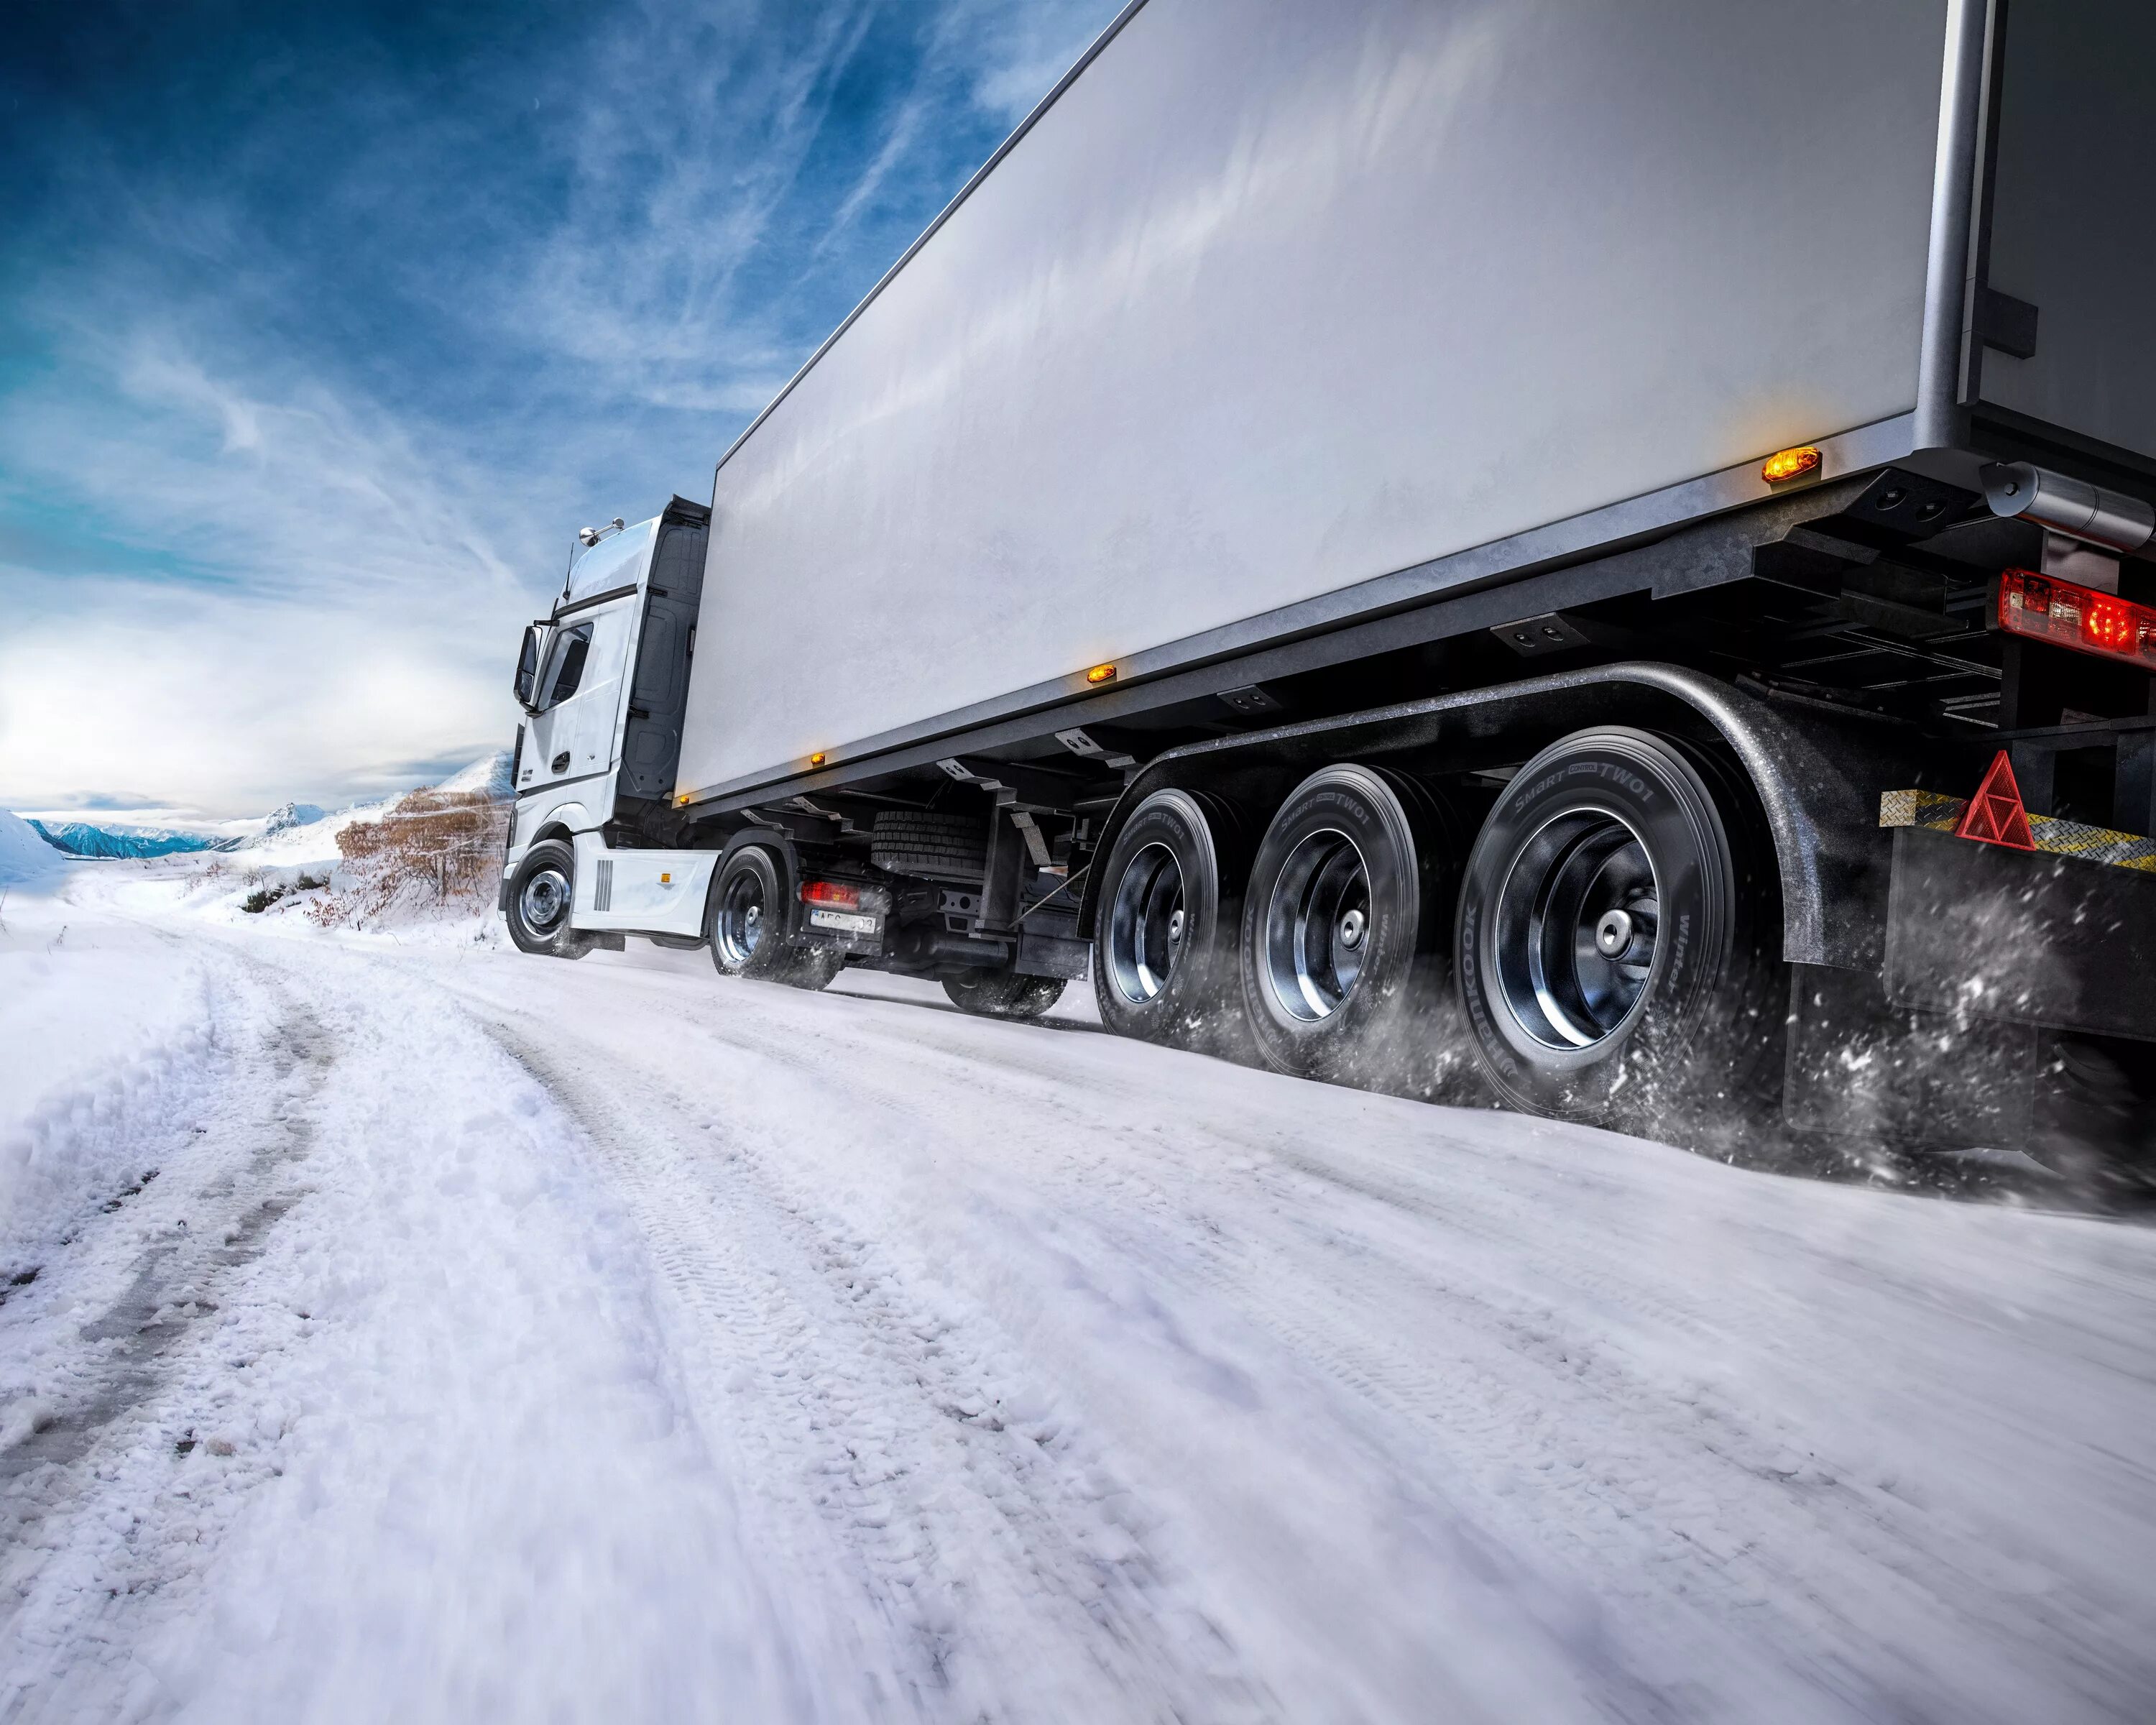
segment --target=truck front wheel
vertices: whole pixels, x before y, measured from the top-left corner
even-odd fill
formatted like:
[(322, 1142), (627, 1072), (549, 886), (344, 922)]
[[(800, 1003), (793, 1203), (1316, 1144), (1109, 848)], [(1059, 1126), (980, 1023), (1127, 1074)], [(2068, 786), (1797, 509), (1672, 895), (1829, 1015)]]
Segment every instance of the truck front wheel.
[(1527, 1111), (1705, 1140), (1754, 1124), (1779, 1092), (1787, 979), (1770, 947), (1779, 927), (1772, 853), (1730, 771), (1645, 732), (1614, 727), (1576, 734), (1547, 748), (1518, 772), (1491, 810), (1469, 857), (1461, 892), (1454, 959), (1460, 1001), (1487, 1078), (1507, 1104)]
[(574, 853), (568, 843), (549, 839), (531, 845), (514, 876), (508, 897), (507, 922), (513, 943), (522, 952), (536, 955), (578, 959), (591, 949), (592, 941), (572, 929), (570, 920), (573, 898)]

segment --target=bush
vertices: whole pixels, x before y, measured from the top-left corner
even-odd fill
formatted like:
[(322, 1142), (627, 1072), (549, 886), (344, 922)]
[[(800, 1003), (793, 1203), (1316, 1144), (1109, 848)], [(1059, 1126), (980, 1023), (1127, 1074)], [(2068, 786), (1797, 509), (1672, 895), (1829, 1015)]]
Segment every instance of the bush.
[(285, 889), (279, 887), (258, 887), (242, 900), (241, 907), (243, 911), (251, 914), (259, 914), (266, 911), (270, 906), (285, 896)]
[(497, 886), (510, 807), (479, 793), (459, 793), (423, 788), (403, 796), (377, 821), (348, 824), (337, 835), (338, 847), (352, 885), (346, 891), (329, 893), (310, 907), (308, 914), (324, 927), (343, 921), (358, 924), (398, 903), (481, 903), (490, 900)]

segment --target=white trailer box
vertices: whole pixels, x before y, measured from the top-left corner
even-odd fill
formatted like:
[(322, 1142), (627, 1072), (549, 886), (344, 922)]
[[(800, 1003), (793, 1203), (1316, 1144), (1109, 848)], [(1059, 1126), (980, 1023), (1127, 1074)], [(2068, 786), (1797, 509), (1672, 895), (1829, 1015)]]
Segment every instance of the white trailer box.
[[(1921, 393), (1958, 388), (1969, 208), (1986, 17), (1980, 0), (1155, 0), (1130, 10), (735, 445), (716, 470), (701, 631), (685, 718), (678, 793), (699, 803), (804, 771), (813, 751), (837, 765), (1083, 691), (1085, 667), (1111, 660), (1129, 680), (1313, 629), (1767, 495), (1761, 457), (1794, 444), (1822, 445), (1828, 475), (1896, 459), (1926, 442)], [(2059, 418), (2062, 396), (2094, 403), (2103, 436), (2156, 449), (2148, 379), (2107, 393), (2087, 374), (2109, 347), (2061, 333), (2030, 367), (1995, 354), (1984, 382), (2006, 404)], [(2147, 279), (2075, 284), (2070, 254), (2038, 243), (2071, 209), (2036, 161), (2002, 184), (2001, 245), (2042, 291), (2098, 299), (2112, 318)], [(2139, 43), (2152, 29), (2105, 0), (2056, 0), (2043, 30), (2072, 37), (2082, 13)], [(2089, 126), (2147, 132), (2154, 104), (2122, 100)], [(2072, 44), (2051, 53), (2048, 105), (2071, 100)], [(2102, 209), (2123, 188), (2087, 183), (2065, 199)], [(2118, 162), (2151, 159), (2138, 133)]]

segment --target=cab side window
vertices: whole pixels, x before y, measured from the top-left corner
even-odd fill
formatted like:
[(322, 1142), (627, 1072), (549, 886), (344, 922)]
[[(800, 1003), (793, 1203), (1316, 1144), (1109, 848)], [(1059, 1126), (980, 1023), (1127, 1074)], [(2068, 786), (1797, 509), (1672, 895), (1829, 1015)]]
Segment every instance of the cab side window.
[(588, 658), (594, 624), (587, 622), (558, 634), (550, 653), (547, 670), (541, 681), (542, 696), (539, 704), (542, 710), (557, 706), (577, 692)]

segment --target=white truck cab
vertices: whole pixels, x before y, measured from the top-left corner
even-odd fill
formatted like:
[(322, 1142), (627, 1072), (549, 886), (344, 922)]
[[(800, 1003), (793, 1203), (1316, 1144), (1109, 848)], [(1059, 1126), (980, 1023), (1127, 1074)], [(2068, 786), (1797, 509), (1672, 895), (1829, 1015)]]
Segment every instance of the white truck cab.
[[(621, 929), (698, 938), (713, 853), (616, 848), (609, 843), (609, 824), (664, 809), (670, 800), (680, 749), (680, 724), (703, 572), (709, 511), (677, 498), (658, 517), (584, 531), (553, 613), (527, 627), (519, 657), (515, 690), (527, 717), (519, 732), (514, 769), (516, 800), (505, 864), (502, 906), (520, 944), (566, 952), (619, 943)], [(525, 868), (536, 846), (567, 846), (562, 866)]]

